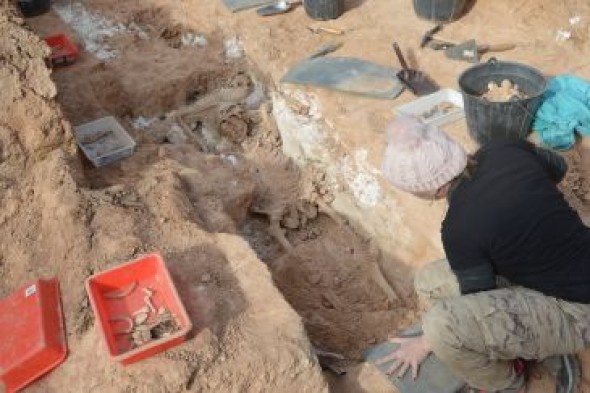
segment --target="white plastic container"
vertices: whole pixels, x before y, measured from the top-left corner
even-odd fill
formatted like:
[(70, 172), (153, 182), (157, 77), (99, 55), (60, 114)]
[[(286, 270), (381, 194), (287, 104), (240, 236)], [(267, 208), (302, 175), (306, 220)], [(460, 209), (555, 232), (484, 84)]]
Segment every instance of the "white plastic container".
[[(463, 99), (461, 93), (452, 89), (443, 89), (429, 95), (424, 96), (409, 103), (398, 107), (396, 111), (398, 115), (404, 115), (414, 117), (420, 119), (425, 123), (440, 126), (460, 119), (465, 117)], [(449, 106), (449, 110), (440, 110), (440, 108), (445, 106)]]
[(96, 167), (101, 167), (112, 163), (118, 161), (131, 155), (136, 147), (136, 143), (114, 117), (108, 116), (74, 127), (74, 132), (77, 144), (91, 162)]

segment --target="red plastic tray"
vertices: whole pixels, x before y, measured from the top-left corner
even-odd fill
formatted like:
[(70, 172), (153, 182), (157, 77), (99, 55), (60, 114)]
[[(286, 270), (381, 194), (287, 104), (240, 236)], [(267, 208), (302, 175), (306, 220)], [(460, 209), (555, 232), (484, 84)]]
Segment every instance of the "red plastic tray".
[(79, 51), (76, 45), (71, 41), (67, 35), (63, 34), (59, 34), (44, 38), (44, 40), (50, 48), (52, 52), (50, 57), (51, 59), (52, 66), (63, 66), (73, 64), (78, 58)]
[[(0, 378), (3, 383), (7, 393), (15, 392), (23, 388), (64, 361), (67, 355), (67, 348), (59, 290), (59, 285), (56, 279), (40, 280), (30, 283), (4, 299), (0, 300)], [(0, 392), (2, 387), (0, 383)]]
[[(111, 359), (126, 365), (146, 358), (183, 342), (187, 333), (191, 330), (192, 325), (163, 260), (158, 254), (151, 254), (89, 277), (86, 282), (86, 287), (96, 319), (100, 333), (106, 344)], [(115, 335), (116, 329), (121, 330), (121, 324), (110, 322), (113, 317), (124, 315), (131, 315), (145, 305), (142, 288), (149, 288), (155, 290), (151, 300), (156, 309), (162, 306), (166, 307), (175, 317), (180, 329), (176, 332), (167, 337), (158, 339), (134, 349), (129, 349), (129, 336)], [(121, 293), (134, 286), (133, 291), (124, 297), (116, 299), (109, 299), (103, 295), (117, 291)]]

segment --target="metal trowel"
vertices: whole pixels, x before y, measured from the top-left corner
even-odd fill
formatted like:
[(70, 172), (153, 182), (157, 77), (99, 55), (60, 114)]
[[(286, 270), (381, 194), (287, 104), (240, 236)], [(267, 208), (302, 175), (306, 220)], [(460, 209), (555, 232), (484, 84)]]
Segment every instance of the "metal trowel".
[(268, 5), (257, 9), (258, 15), (263, 16), (269, 16), (281, 14), (285, 13), (293, 9), (297, 5), (302, 3), (302, 0), (297, 0), (293, 1), (279, 1), (273, 4)]
[(448, 48), (445, 51), (446, 56), (451, 59), (465, 61), (473, 63), (478, 63), (482, 54), (489, 52), (500, 52), (516, 49), (516, 44), (509, 43), (493, 45), (477, 45), (476, 40), (472, 39)]

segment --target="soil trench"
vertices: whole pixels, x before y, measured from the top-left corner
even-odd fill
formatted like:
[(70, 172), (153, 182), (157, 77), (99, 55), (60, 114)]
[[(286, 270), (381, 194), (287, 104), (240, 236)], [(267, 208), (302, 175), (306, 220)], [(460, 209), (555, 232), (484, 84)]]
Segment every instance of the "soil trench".
[[(359, 360), (362, 351), (394, 331), (412, 303), (412, 299), (401, 299), (382, 277), (378, 266), (379, 252), (344, 220), (330, 210), (331, 192), (323, 174), (310, 167), (302, 169), (281, 153), (281, 143), (268, 97), (270, 86), (264, 84), (256, 69), (244, 58), (228, 63), (224, 58), (220, 39), (213, 38), (206, 48), (199, 49), (199, 66), (195, 67), (193, 48), (177, 48), (169, 39), (160, 37), (143, 46), (123, 46), (114, 64), (82, 62), (73, 69), (58, 70), (55, 75), (60, 102), (68, 118), (84, 122), (108, 114), (116, 115), (139, 143), (138, 154), (118, 166), (96, 169), (84, 161), (77, 181), (80, 186), (97, 191), (123, 184), (134, 188), (148, 168), (161, 168), (169, 159), (183, 166), (181, 170), (161, 169), (163, 176), (176, 176), (192, 207), (191, 217), (208, 232), (242, 234), (273, 273), (274, 281), (287, 300), (301, 316), (313, 345), (320, 349), (343, 354), (350, 362)], [(206, 177), (199, 169), (202, 161), (211, 162)], [(232, 166), (233, 171), (222, 173), (216, 165)], [(154, 58), (170, 59), (151, 66)]]
[[(17, 163), (19, 141), (10, 139), (1, 145), (3, 189), (0, 197), (6, 209), (1, 217), (3, 238), (0, 259), (0, 295), (6, 295), (24, 281), (45, 274), (60, 277), (71, 355), (59, 370), (31, 386), (30, 391), (101, 391), (108, 384), (116, 391), (179, 391), (179, 386), (186, 390), (209, 392), (319, 392), (329, 389), (314, 354), (327, 352), (339, 354), (337, 361), (320, 358), (322, 367), (342, 371), (360, 362), (364, 350), (415, 319), (415, 299), (401, 295), (387, 283), (379, 268), (381, 254), (375, 245), (330, 208), (333, 186), (318, 168), (299, 166), (281, 153), (281, 139), (272, 115), (271, 84), (242, 53), (232, 54), (227, 39), (219, 31), (208, 35), (205, 44), (186, 44), (187, 39), (198, 34), (168, 20), (162, 10), (141, 7), (125, 14), (125, 31), (104, 40), (103, 52), (116, 57), (106, 59), (84, 50), (76, 64), (52, 71), (58, 107), (40, 108), (62, 125), (60, 137), (52, 146), (48, 137), (38, 137), (37, 145), (22, 153), (23, 161)], [(195, 327), (187, 343), (130, 368), (130, 374), (109, 363), (96, 339), (93, 317), (83, 287), (85, 277), (141, 254), (159, 250), (166, 259)], [(77, 148), (70, 128), (104, 116), (115, 116), (137, 143), (136, 152), (126, 160), (96, 169)], [(40, 37), (58, 29), (84, 41), (84, 35), (63, 22), (69, 12), (89, 29), (106, 29), (106, 18), (98, 28), (88, 15), (96, 15), (90, 4), (57, 2), (52, 13), (28, 21)], [(18, 44), (42, 48), (35, 36), (29, 32)], [(47, 71), (32, 82), (52, 90)], [(9, 14), (12, 31), (20, 33), (20, 20)], [(104, 365), (88, 368), (97, 352)], [(275, 292), (271, 280), (265, 284), (267, 268), (281, 294)], [(72, 377), (83, 381), (75, 387), (68, 383)], [(37, 264), (36, 260), (50, 260), (53, 264)], [(283, 303), (282, 296), (299, 316)], [(24, 106), (35, 105), (23, 98)], [(34, 59), (41, 62), (44, 52)]]

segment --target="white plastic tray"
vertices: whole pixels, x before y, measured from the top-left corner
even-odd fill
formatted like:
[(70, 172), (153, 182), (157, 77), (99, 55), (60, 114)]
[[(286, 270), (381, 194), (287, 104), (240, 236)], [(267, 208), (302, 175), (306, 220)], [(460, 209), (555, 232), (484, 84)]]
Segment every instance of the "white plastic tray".
[(74, 132), (77, 143), (80, 148), (95, 167), (101, 167), (130, 156), (135, 149), (136, 143), (114, 117), (109, 116), (102, 118), (74, 127)]
[(464, 117), (464, 107), (462, 95), (458, 91), (451, 89), (442, 89), (432, 94), (422, 97), (404, 105), (397, 107), (396, 112), (400, 115), (405, 115), (419, 118), (424, 114), (432, 110), (438, 105), (447, 102), (453, 104), (456, 108), (442, 114), (432, 116), (430, 119), (423, 120), (425, 123), (440, 126), (460, 119)]

